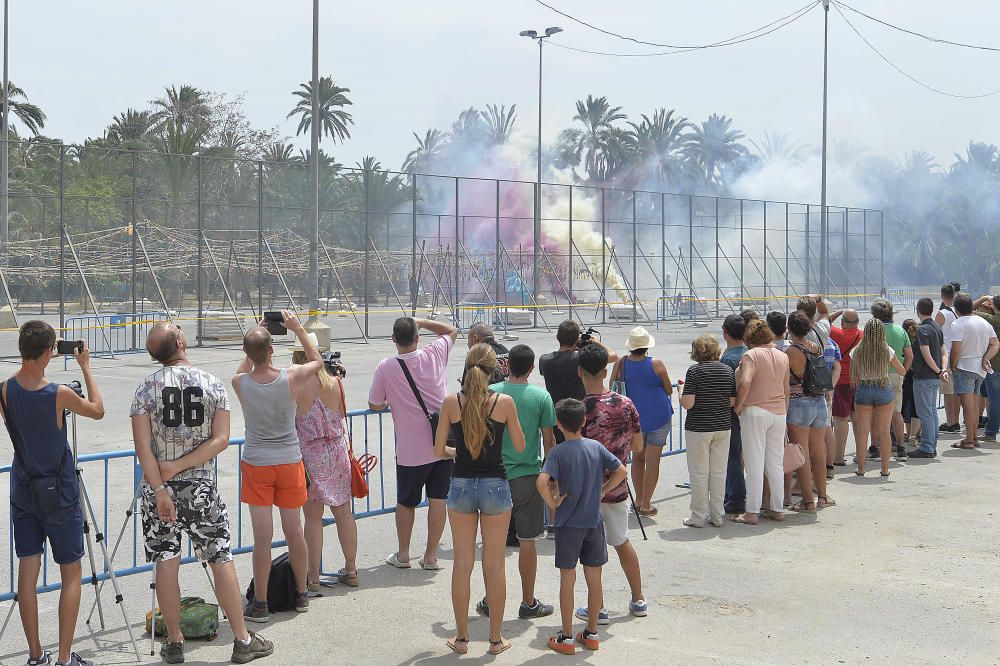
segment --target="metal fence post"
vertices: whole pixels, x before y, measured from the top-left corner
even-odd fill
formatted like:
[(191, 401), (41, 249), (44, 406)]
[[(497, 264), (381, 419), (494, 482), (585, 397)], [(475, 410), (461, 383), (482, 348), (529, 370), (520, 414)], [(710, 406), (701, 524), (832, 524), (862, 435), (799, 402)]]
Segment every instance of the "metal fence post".
[[(503, 280), (501, 272), (501, 242), (500, 238), (501, 212), (501, 190), (500, 179), (496, 180), (495, 204), (495, 214), (496, 212), (495, 227), (496, 236), (495, 243), (495, 263), (494, 267), (495, 283), (495, 303), (498, 305), (506, 299), (502, 297)], [(495, 319), (499, 322), (505, 310), (496, 311)], [(507, 321), (502, 321), (504, 328), (507, 326)]]
[(460, 328), (459, 310), (458, 309), (460, 300), (461, 290), (460, 282), (459, 247), (460, 237), (459, 198), (460, 178), (456, 177), (455, 180), (455, 250), (454, 261), (455, 293), (453, 319), (455, 322), (456, 327)]
[(411, 317), (415, 317), (416, 313), (417, 301), (418, 295), (416, 255), (417, 239), (417, 174), (411, 175), (411, 265), (410, 280), (411, 302)]
[(769, 292), (767, 280), (767, 264), (769, 255), (767, 243), (767, 203), (766, 199), (763, 203), (763, 235), (762, 258), (762, 272), (763, 288), (762, 297), (766, 299), (768, 292), (773, 294), (773, 289)]
[(880, 278), (879, 293), (881, 293), (881, 289), (885, 286), (884, 283), (884, 214), (880, 209), (879, 214), (879, 230), (880, 236), (879, 251), (880, 249), (879, 272)]
[[(688, 194), (689, 204), (689, 248), (688, 261), (689, 265), (688, 276), (689, 288), (692, 292), (690, 296), (691, 298), (695, 298), (695, 292), (693, 270), (693, 256), (694, 252), (693, 247), (693, 196)], [(706, 309), (706, 317), (707, 315), (707, 307)]]
[(541, 206), (541, 183), (539, 182), (534, 184), (534, 204), (533, 245), (533, 268), (532, 277), (533, 323), (534, 328), (538, 326), (538, 306), (540, 294), (538, 289), (540, 278), (539, 256), (540, 252)]
[(863, 251), (864, 273), (866, 277), (866, 283), (864, 287), (866, 294), (870, 294), (871, 290), (867, 281), (868, 277), (867, 264), (868, 260), (867, 247), (867, 225), (868, 209), (865, 209), (863, 215)]
[(263, 161), (259, 159), (257, 164), (258, 180), (258, 218), (257, 222), (258, 248), (257, 286), (258, 306), (258, 312), (263, 318), (263, 264), (262, 251), (264, 222), (263, 205), (264, 198), (263, 177)]
[(197, 247), (196, 286), (197, 307), (196, 316), (196, 346), (202, 347), (204, 316), (203, 272), (202, 268), (203, 258), (203, 235), (204, 231), (203, 224), (203, 162), (202, 155), (197, 155), (197, 197), (196, 201)]
[(740, 198), (740, 262), (739, 260), (740, 272), (739, 280), (740, 288), (740, 297), (745, 298), (746, 297), (744, 285), (744, 256), (745, 252), (744, 231), (744, 200)]
[(715, 260), (715, 313), (717, 319), (719, 317), (720, 285), (719, 279), (720, 275), (719, 250), (719, 198), (715, 197), (715, 246), (714, 250)]
[(842, 268), (844, 272), (844, 292), (845, 294), (849, 293), (849, 271), (848, 267), (849, 263), (849, 245), (849, 217), (848, 210), (846, 207), (843, 211), (843, 224), (842, 226), (844, 238), (844, 247)]
[(666, 246), (666, 201), (665, 194), (661, 192), (661, 242), (660, 246), (661, 262), (661, 298), (665, 298), (667, 294)]
[(369, 328), (369, 313), (370, 309), (369, 300), (369, 276), (370, 248), (371, 244), (370, 237), (369, 202), (369, 186), (367, 172), (362, 171), (364, 198), (364, 209), (363, 213), (364, 233), (365, 238), (364, 243), (364, 272), (363, 281), (364, 303), (364, 333), (366, 337), (370, 335)]
[(601, 190), (601, 259), (602, 263), (601, 270), (602, 281), (600, 294), (602, 318), (602, 324), (606, 322), (607, 307), (606, 290), (607, 275), (606, 256), (607, 239), (606, 232), (606, 191), (603, 187)]
[(637, 193), (633, 189), (631, 198), (632, 200), (632, 241), (632, 293), (633, 315), (633, 321), (637, 321), (637, 304), (638, 294), (637, 271), (637, 229), (636, 206), (636, 199)]
[(810, 240), (811, 205), (807, 204), (805, 227), (805, 258), (804, 262), (805, 274), (805, 292), (806, 294), (810, 293), (810, 259), (809, 261)]
[(65, 148), (65, 144), (60, 144), (59, 169), (59, 191), (60, 211), (59, 215), (60, 231), (60, 248), (59, 271), (60, 296), (59, 307), (59, 326), (61, 331), (65, 326), (65, 229), (64, 206), (65, 185), (64, 178)]
[(569, 302), (568, 306), (569, 314), (568, 318), (572, 319), (574, 315), (574, 302), (575, 298), (573, 290), (573, 280), (574, 276), (573, 271), (574, 239), (573, 241), (573, 192), (574, 186), (569, 185), (569, 218), (568, 222), (569, 226), (568, 262), (568, 280)]

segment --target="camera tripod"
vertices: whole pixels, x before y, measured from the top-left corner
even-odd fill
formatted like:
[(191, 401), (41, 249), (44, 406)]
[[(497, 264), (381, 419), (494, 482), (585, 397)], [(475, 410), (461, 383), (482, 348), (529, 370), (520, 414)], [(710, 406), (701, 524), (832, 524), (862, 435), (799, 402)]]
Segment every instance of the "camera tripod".
[[(125, 513), (125, 517), (110, 556), (110, 562), (114, 561), (128, 527), (130, 521), (137, 510), (137, 505), (141, 499), (142, 477), (136, 485), (129, 507)], [(149, 588), (151, 592), (150, 655), (155, 657), (156, 624), (155, 619), (156, 597), (156, 562), (153, 560)], [(100, 612), (100, 597), (105, 581), (102, 581), (96, 592), (96, 597), (85, 622), (89, 625), (96, 609)], [(202, 560), (201, 564), (213, 593), (217, 597), (214, 581), (208, 570), (208, 563)], [(225, 614), (223, 610), (223, 618)]]
[[(95, 589), (95, 604), (98, 610), (101, 628), (105, 629), (104, 613), (100, 598), (98, 583), (98, 571), (96, 565), (93, 542), (97, 543), (100, 548), (105, 569), (115, 592), (115, 603), (119, 606), (137, 661), (141, 661), (138, 647), (131, 624), (129, 622), (122, 593), (107, 550), (104, 535), (100, 529), (78, 459), (77, 416), (67, 410), (64, 414), (64, 420), (68, 414), (71, 420), (72, 457), (78, 484), (79, 500), (81, 504), (86, 549), (91, 571), (90, 583)], [(0, 630), (1, 640), (18, 602), (18, 597), (15, 593), (11, 606)], [(79, 394), (83, 394), (78, 381), (69, 385)], [(93, 540), (91, 535), (91, 523), (94, 529)]]

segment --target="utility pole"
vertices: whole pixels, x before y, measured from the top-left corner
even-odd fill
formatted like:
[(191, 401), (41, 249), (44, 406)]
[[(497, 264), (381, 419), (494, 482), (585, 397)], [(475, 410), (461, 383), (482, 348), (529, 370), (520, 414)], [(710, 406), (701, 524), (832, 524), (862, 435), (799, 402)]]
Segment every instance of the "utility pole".
[[(310, 189), (311, 225), (309, 237), (309, 267), (307, 296), (309, 312), (309, 317), (303, 328), (316, 334), (319, 348), (324, 351), (329, 348), (331, 337), (330, 328), (319, 319), (319, 270), (318, 263), (320, 218), (319, 193), (320, 153), (319, 154), (320, 122), (319, 97), (320, 91), (319, 62), (319, 0), (313, 0), (313, 20), (311, 102), (311, 162)], [(365, 307), (367, 312), (368, 305), (366, 300)]]
[(9, 80), (8, 73), (9, 39), (8, 21), (9, 17), (9, 0), (4, 0), (3, 33), (3, 64), (2, 117), (0, 131), (2, 135), (2, 171), (0, 175), (2, 193), (0, 193), (0, 260), (5, 268), (8, 262), (9, 238), (9, 184), (8, 177), (9, 155)]
[(827, 108), (828, 90), (828, 21), (830, 0), (823, 0), (824, 16), (823, 82), (821, 172), (821, 223), (820, 227), (821, 233), (819, 293), (826, 294), (828, 290), (828, 251), (829, 245), (827, 211), (827, 123), (828, 112)]
[(532, 290), (535, 306), (533, 310), (533, 325), (538, 327), (538, 312), (541, 251), (541, 237), (542, 163), (542, 103), (543, 47), (544, 39), (563, 31), (558, 27), (549, 27), (541, 34), (534, 30), (526, 30), (519, 32), (520, 36), (528, 37), (537, 41), (539, 48), (538, 81), (538, 125), (537, 148), (537, 166), (534, 202), (533, 247), (533, 279)]

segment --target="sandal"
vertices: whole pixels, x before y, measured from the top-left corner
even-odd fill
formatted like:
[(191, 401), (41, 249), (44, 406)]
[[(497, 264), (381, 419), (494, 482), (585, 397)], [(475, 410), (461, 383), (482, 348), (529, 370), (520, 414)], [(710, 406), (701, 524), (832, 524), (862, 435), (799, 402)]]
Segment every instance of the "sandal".
[(658, 511), (657, 507), (652, 507), (649, 509), (639, 509), (637, 510), (640, 515), (643, 516), (649, 517), (657, 515)]
[(975, 448), (977, 444), (969, 444), (968, 442), (962, 441), (963, 442), (953, 443), (950, 448), (958, 449), (971, 450)]
[(836, 502), (832, 498), (828, 496), (818, 496), (818, 507), (821, 508), (836, 506)]
[(804, 499), (792, 506), (790, 510), (799, 513), (817, 513), (817, 503), (814, 501), (806, 502)]
[(890, 476), (890, 472), (880, 472), (880, 476), (886, 478)]
[(502, 638), (496, 641), (489, 640), (490, 646), (487, 652), (492, 655), (498, 655), (512, 647), (512, 643)]
[(767, 519), (778, 522), (784, 522), (784, 515), (785, 514), (769, 510), (763, 513), (762, 516)]
[(446, 645), (452, 650), (458, 654), (467, 654), (469, 639), (467, 638), (455, 638), (446, 642)]
[(858, 476), (864, 477), (865, 475), (865, 471), (862, 469), (860, 468), (854, 472)]
[(730, 517), (731, 522), (749, 525), (758, 525), (757, 521), (752, 521), (746, 517), (750, 514), (737, 514)]
[(351, 587), (359, 587), (359, 578), (356, 570), (352, 572), (349, 572), (342, 568), (335, 574), (339, 582)]

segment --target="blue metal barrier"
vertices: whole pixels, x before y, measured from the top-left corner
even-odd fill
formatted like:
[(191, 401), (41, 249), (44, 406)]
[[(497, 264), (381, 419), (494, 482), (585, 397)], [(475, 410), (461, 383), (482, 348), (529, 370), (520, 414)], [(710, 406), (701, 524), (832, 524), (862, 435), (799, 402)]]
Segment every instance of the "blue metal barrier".
[[(164, 311), (76, 316), (65, 319), (61, 337), (67, 340), (84, 340), (92, 356), (112, 356), (118, 354), (145, 353), (144, 345), (149, 330), (155, 323), (169, 319)], [(67, 360), (64, 358), (64, 369)]]
[[(126, 506), (122, 504), (117, 512), (111, 513), (109, 488), (122, 489), (128, 478), (128, 492), (133, 494), (143, 476), (134, 450), (120, 450), (110, 452), (79, 455), (78, 462), (89, 489), (95, 515), (100, 525), (91, 527), (92, 532), (100, 531), (104, 536), (116, 577), (120, 577), (151, 572), (153, 566), (145, 562), (141, 529), (141, 514), (138, 503), (130, 515), (125, 512)], [(352, 500), (355, 518), (361, 519), (395, 512), (395, 485), (387, 493), (385, 473), (387, 461), (385, 420), (392, 419), (388, 410), (379, 412), (365, 409), (348, 412), (348, 431), (351, 436), (356, 457), (368, 452), (378, 457), (379, 462), (368, 478), (370, 492), (366, 498)], [(244, 442), (242, 438), (230, 439), (230, 446), (214, 461), (220, 496), (229, 508), (233, 555), (253, 552), (252, 535), (244, 539), (245, 506), (239, 501), (241, 486), (239, 463)], [(662, 453), (663, 457), (685, 453), (683, 438), (683, 409), (677, 404), (670, 435)], [(6, 590), (0, 594), (0, 602), (14, 599), (16, 587), (16, 573), (12, 523), (9, 515), (7, 520), (9, 544)], [(50, 560), (47, 545), (42, 558), (41, 580), (37, 590), (40, 594), (61, 589), (61, 583), (49, 581)], [(95, 559), (101, 568), (96, 575), (97, 582), (107, 580), (110, 575), (96, 552)], [(8, 492), (11, 481), (11, 465), (0, 467), (0, 480), (5, 480)], [(182, 565), (198, 561), (189, 542), (186, 555), (181, 559)], [(287, 543), (283, 540), (274, 540), (271, 548), (285, 547)], [(90, 584), (96, 576), (89, 574), (83, 577), (83, 585)], [(323, 520), (328, 525), (335, 521), (328, 517)], [(394, 460), (394, 444), (389, 452)], [(115, 501), (124, 502), (123, 497)]]

